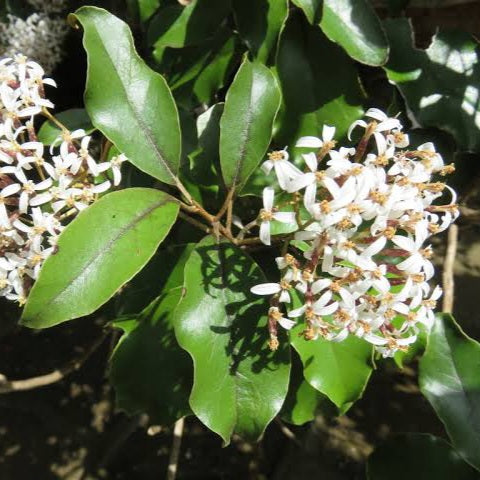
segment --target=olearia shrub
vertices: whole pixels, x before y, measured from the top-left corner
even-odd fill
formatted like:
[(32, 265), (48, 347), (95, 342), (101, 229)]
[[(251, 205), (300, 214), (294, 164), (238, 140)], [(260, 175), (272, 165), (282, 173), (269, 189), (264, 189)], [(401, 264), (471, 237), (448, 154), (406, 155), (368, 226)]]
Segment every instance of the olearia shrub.
[[(443, 291), (436, 283), (431, 236), (445, 231), (458, 217), (457, 195), (444, 178), (454, 171), (431, 141), (411, 142), (397, 111), (388, 114), (377, 108), (363, 109), (352, 59), (374, 66), (386, 65), (389, 47), (378, 18), (367, 8), (377, 47), (359, 51), (353, 43), (342, 43), (343, 35), (359, 35), (355, 26), (339, 35), (329, 15), (318, 28), (303, 1), (290, 11), (279, 1), (270, 14), (265, 44), (249, 31), (242, 7), (236, 3), (235, 20), (249, 49), (241, 59), (236, 33), (225, 34), (227, 9), (214, 10), (223, 28), (217, 31), (207, 23), (193, 37), (152, 20), (149, 39), (154, 38), (151, 69), (135, 50), (132, 34), (125, 23), (101, 8), (83, 7), (69, 17), (71, 25), (83, 31), (83, 45), (88, 55), (85, 107), (55, 114), (47, 90), (55, 85), (39, 64), (18, 53), (0, 60), (0, 296), (24, 306), (20, 323), (31, 328), (45, 328), (93, 314), (107, 318), (106, 329), (120, 328), (123, 334), (110, 359), (109, 377), (115, 389), (117, 406), (131, 414), (145, 412), (152, 423), (170, 424), (191, 413), (228, 444), (233, 434), (257, 441), (275, 416), (298, 425), (312, 419), (323, 398), (344, 414), (362, 395), (376, 366), (392, 357), (397, 364), (423, 354), (419, 368), (420, 388), (447, 427), (452, 446), (423, 439), (406, 440), (410, 447), (426, 441), (433, 452), (451, 451), (455, 462), (480, 468), (477, 421), (472, 424), (466, 412), (479, 409), (469, 392), (479, 392), (480, 381), (465, 360), (480, 363), (480, 345), (465, 335), (450, 315), (436, 315), (434, 308)], [(340, 93), (334, 101), (338, 115), (323, 91), (313, 127), (311, 110), (302, 104), (303, 84), (291, 52), (302, 55), (302, 66), (312, 67), (308, 78), (322, 78), (309, 59), (311, 44), (317, 42), (339, 72), (351, 104)], [(181, 55), (194, 42), (211, 51), (209, 67), (195, 68)], [(205, 13), (195, 1), (185, 6), (175, 5), (181, 25)], [(172, 73), (171, 49), (186, 62), (185, 71)], [(369, 468), (372, 473), (385, 456), (377, 454)], [(329, 13), (335, 12), (335, 2), (324, 2)], [(327, 80), (332, 93), (338, 86)]]

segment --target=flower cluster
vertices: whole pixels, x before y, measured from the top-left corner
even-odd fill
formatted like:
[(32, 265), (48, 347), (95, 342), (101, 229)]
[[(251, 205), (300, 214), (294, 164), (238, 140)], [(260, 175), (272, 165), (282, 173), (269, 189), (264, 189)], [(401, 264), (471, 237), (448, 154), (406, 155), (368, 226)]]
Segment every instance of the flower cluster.
[[(357, 120), (349, 129), (349, 139), (353, 130), (362, 129), (363, 134), (356, 148), (336, 148), (334, 127), (324, 126), (322, 138), (302, 137), (297, 143), (306, 165), (304, 172), (290, 162), (288, 151), (271, 152), (262, 169), (268, 174), (274, 169), (285, 203), (274, 206), (274, 188), (266, 187), (263, 194), (264, 206), (259, 215), (260, 239), (269, 246), (271, 241), (270, 229), (272, 222), (297, 223), (297, 230), (285, 239), (284, 255), (276, 259), (282, 277), (279, 282), (256, 285), (251, 290), (254, 294), (271, 296), (269, 314), (270, 348), (277, 348), (277, 326), (290, 329), (303, 317), (304, 321), (303, 337), (308, 340), (319, 338), (340, 342), (352, 334), (369, 342), (386, 357), (405, 350), (415, 341), (422, 324), (427, 330), (433, 324), (435, 303), (442, 293), (440, 287), (431, 288), (428, 282), (433, 278), (432, 247), (426, 243), (430, 236), (446, 229), (458, 215), (455, 192), (443, 182), (431, 180), (434, 175), (443, 176), (454, 171), (453, 165), (446, 165), (432, 143), (426, 143), (410, 150), (408, 136), (403, 133), (401, 122), (372, 107), (366, 114), (369, 121)], [(433, 204), (438, 198), (442, 204)]]
[(48, 152), (38, 139), (35, 126), (35, 117), (42, 114), (54, 120), (48, 110), (54, 105), (44, 96), (44, 85), (56, 86), (54, 80), (44, 77), (44, 72), (40, 65), (19, 55), (12, 58), (0, 59), (0, 295), (21, 304), (25, 303), (29, 290), (34, 282), (45, 259), (55, 251), (57, 238), (64, 227), (64, 223), (93, 202), (99, 195), (111, 188), (112, 183), (107, 176), (108, 172), (117, 186), (121, 180), (120, 165), (126, 158), (122, 155), (98, 164), (89, 152), (90, 137), (82, 130), (70, 131), (63, 127), (62, 133)]
[(13, 15), (7, 15), (7, 22), (0, 23), (0, 55), (11, 56), (21, 53), (40, 63), (47, 72), (51, 73), (63, 58), (63, 43), (68, 31), (68, 27), (62, 13), (67, 7), (67, 0), (29, 0), (29, 4), (36, 10), (24, 19)]

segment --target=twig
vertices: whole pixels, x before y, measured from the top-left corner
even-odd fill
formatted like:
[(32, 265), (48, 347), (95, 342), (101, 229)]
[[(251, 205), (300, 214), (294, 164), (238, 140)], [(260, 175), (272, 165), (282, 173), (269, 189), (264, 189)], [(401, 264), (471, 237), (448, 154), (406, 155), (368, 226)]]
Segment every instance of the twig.
[(454, 263), (457, 249), (458, 239), (458, 226), (454, 224), (450, 226), (448, 233), (448, 240), (446, 252), (443, 269), (443, 288), (444, 292), (443, 297), (443, 304), (442, 311), (448, 313), (452, 313), (454, 300)]
[(12, 392), (30, 390), (56, 383), (75, 371), (81, 368), (84, 363), (91, 355), (103, 342), (109, 332), (104, 332), (79, 358), (71, 362), (65, 366), (50, 373), (43, 375), (21, 380), (9, 380), (2, 376), (0, 376), (0, 394), (10, 393)]
[(223, 216), (232, 202), (233, 197), (234, 193), (234, 188), (232, 187), (228, 192), (225, 200), (221, 208), (215, 217), (215, 221), (219, 221)]
[(184, 418), (180, 418), (174, 425), (173, 437), (172, 446), (170, 454), (169, 463), (167, 473), (166, 480), (175, 480), (177, 472), (178, 467), (178, 463), (180, 452), (181, 442), (183, 433), (184, 425)]
[(233, 201), (230, 201), (228, 205), (227, 212), (226, 227), (229, 232), (231, 232), (232, 228), (233, 214)]
[(182, 212), (179, 212), (179, 217), (198, 228), (206, 233), (210, 233), (211, 231), (207, 226), (193, 218), (187, 215)]

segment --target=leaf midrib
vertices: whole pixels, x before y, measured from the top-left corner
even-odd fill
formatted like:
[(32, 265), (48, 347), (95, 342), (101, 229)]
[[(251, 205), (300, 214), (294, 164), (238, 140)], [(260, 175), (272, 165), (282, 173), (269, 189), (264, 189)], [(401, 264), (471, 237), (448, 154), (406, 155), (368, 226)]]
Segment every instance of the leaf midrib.
[(249, 100), (246, 119), (246, 125), (242, 132), (241, 137), (241, 146), (239, 150), (239, 155), (237, 163), (236, 161), (235, 172), (233, 178), (232, 187), (237, 185), (237, 180), (239, 176), (245, 161), (247, 150), (247, 145), (248, 141), (249, 141), (253, 115), (252, 114), (252, 105), (253, 89), (254, 79), (253, 64), (252, 67), (252, 72), (250, 86), (249, 96)]
[(107, 242), (108, 243), (103, 245), (88, 259), (90, 260), (84, 262), (84, 266), (72, 278), (58, 293), (42, 304), (42, 309), (39, 310), (37, 314), (32, 317), (32, 320), (37, 319), (45, 309), (47, 307), (55, 303), (75, 284), (79, 281), (94, 261), (95, 262), (103, 253), (108, 254), (110, 247), (130, 230), (145, 218), (154, 210), (170, 202), (170, 199), (164, 199), (157, 202), (146, 209), (139, 215), (138, 215), (130, 222), (119, 229), (118, 233)]
[[(144, 133), (148, 143), (151, 147), (155, 155), (173, 180), (176, 180), (176, 175), (174, 174), (165, 158), (164, 154), (155, 141), (150, 128), (142, 121), (141, 117), (135, 108), (124, 83), (111, 57), (110, 53), (102, 39), (95, 20), (95, 33), (101, 46), (119, 81), (121, 87), (128, 101), (127, 104), (137, 122)], [(135, 61), (141, 70), (145, 66), (140, 63), (138, 55), (133, 46), (133, 41), (130, 32), (127, 31), (128, 42), (131, 49)], [(163, 80), (157, 73), (153, 72), (154, 77), (158, 75), (159, 81)], [(83, 43), (87, 42), (86, 35)], [(94, 115), (90, 114), (93, 122)], [(123, 24), (121, 28), (125, 28)], [(90, 52), (88, 55), (90, 59)]]

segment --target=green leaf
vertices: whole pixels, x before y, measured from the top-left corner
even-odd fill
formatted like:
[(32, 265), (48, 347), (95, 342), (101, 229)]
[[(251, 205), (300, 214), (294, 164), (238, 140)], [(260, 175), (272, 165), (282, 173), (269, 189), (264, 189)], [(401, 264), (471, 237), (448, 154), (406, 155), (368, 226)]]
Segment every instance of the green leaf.
[(44, 328), (92, 313), (113, 296), (116, 291), (136, 274), (149, 260), (176, 220), (179, 208), (178, 203), (166, 193), (157, 190), (144, 188), (132, 188), (108, 194), (79, 214), (65, 229), (61, 234), (58, 241), (58, 252), (52, 255), (45, 261), (39, 276), (30, 293), (21, 321), (23, 325), (34, 328)]
[(420, 363), (419, 380), (421, 391), (431, 404), (444, 425), (455, 449), (471, 464), (480, 471), (480, 344), (467, 336), (456, 323), (451, 315), (445, 314), (436, 318), (427, 346), (426, 352)]
[(159, 8), (161, 0), (138, 0), (138, 8), (141, 22), (146, 22), (155, 12)]
[[(110, 379), (116, 393), (116, 406), (131, 415), (141, 412), (147, 413), (151, 422), (166, 425), (173, 424), (177, 419), (190, 413), (188, 398), (192, 383), (191, 362), (186, 352), (179, 347), (174, 335), (173, 312), (182, 294), (183, 268), (176, 267), (180, 272), (180, 286), (169, 290), (165, 287), (165, 292), (143, 311), (134, 324), (130, 321), (124, 319), (116, 324), (125, 331), (111, 359)], [(127, 321), (127, 328), (123, 327)]]
[(461, 458), (449, 444), (442, 439), (429, 434), (414, 434), (404, 434), (395, 436), (376, 449), (373, 454), (369, 457), (367, 465), (367, 474), (368, 480), (402, 480), (406, 479), (465, 480), (473, 480), (478, 479), (478, 473), (467, 464)]
[(253, 63), (245, 58), (226, 96), (224, 111), (220, 125), (220, 159), (223, 177), (227, 186), (241, 188), (263, 158), (271, 141), (273, 121), (280, 105), (280, 93), (274, 77), (268, 68), (259, 63)]
[(220, 120), (223, 111), (224, 103), (217, 103), (197, 118), (198, 148), (190, 155), (191, 165), (191, 169), (189, 174), (194, 181), (202, 185), (218, 185), (218, 176), (217, 169), (219, 166), (219, 152)]
[(230, 11), (230, 0), (194, 0), (185, 7), (177, 3), (173, 5), (169, 5), (161, 9), (151, 21), (147, 34), (147, 40), (148, 44), (153, 46), (157, 49), (168, 47), (179, 48), (199, 43), (211, 37), (217, 30)]
[[(84, 129), (88, 135), (95, 130), (85, 109), (77, 108), (75, 109), (70, 109), (62, 112), (55, 115), (56, 119), (71, 131), (78, 129)], [(61, 135), (62, 130), (50, 120), (46, 120), (42, 125), (38, 133), (38, 140), (45, 145), (50, 145)]]
[(296, 425), (302, 425), (309, 421), (313, 420), (320, 409), (325, 415), (333, 417), (337, 415), (337, 408), (330, 402), (326, 396), (320, 393), (315, 389), (304, 379), (303, 372), (303, 367), (297, 354), (293, 352), (292, 359), (292, 366), (288, 393), (280, 414), (282, 419), (287, 422)]
[(209, 428), (220, 435), (227, 445), (234, 432), (247, 439), (254, 440), (260, 436), (281, 407), (287, 392), (289, 372), (289, 350), (285, 341), (277, 352), (270, 351), (267, 346), (268, 332), (266, 327), (268, 304), (264, 299), (253, 296), (249, 291), (251, 286), (263, 282), (264, 278), (258, 266), (243, 252), (229, 243), (222, 242), (217, 244), (212, 237), (206, 237), (193, 252), (185, 267), (185, 295), (175, 311), (177, 338), (181, 346), (189, 352), (194, 362), (194, 383), (190, 399), (190, 406), (197, 417)]
[(134, 277), (132, 281), (127, 283), (116, 298), (115, 306), (116, 315), (123, 317), (136, 314), (144, 309), (157, 298), (161, 291), (167, 292), (183, 283), (183, 268), (195, 245), (194, 243), (188, 243), (186, 244), (172, 244), (160, 247), (152, 258), (139, 274)]
[(314, 24), (318, 22), (321, 16), (321, 12), (322, 0), (292, 0), (293, 3), (303, 10), (310, 24)]
[(235, 37), (231, 35), (219, 49), (214, 51), (210, 61), (200, 73), (195, 81), (193, 89), (198, 101), (202, 103), (210, 104), (218, 90), (224, 86), (231, 69), (235, 51)]
[(367, 342), (351, 335), (341, 342), (337, 343), (320, 338), (308, 341), (299, 335), (303, 330), (304, 326), (299, 324), (291, 332), (291, 343), (299, 355), (304, 367), (304, 376), (311, 386), (327, 396), (344, 414), (354, 402), (361, 397), (370, 377), (372, 370), (371, 364), (372, 348)]
[(388, 42), (379, 19), (369, 2), (365, 0), (324, 0), (322, 16), (320, 26), (329, 39), (339, 44), (354, 59), (367, 65), (378, 66), (382, 65), (387, 61), (389, 52)]
[(278, 130), (274, 136), (279, 145), (292, 144), (301, 136), (309, 135), (320, 136), (324, 124), (333, 125), (337, 127), (336, 138), (340, 139), (345, 136), (351, 123), (363, 115), (362, 103), (364, 99), (360, 87), (356, 70), (352, 60), (336, 45), (328, 40), (317, 27), (310, 27), (300, 15), (294, 15), (288, 21), (281, 35), (277, 59), (278, 74), (283, 96), (283, 104), (278, 121)]
[(175, 184), (180, 161), (181, 139), (177, 108), (165, 80), (147, 66), (135, 51), (131, 32), (126, 24), (103, 9), (92, 7), (83, 7), (76, 11), (75, 16), (84, 28), (84, 44), (88, 58), (88, 71), (85, 98), (86, 107), (93, 124), (100, 130), (141, 170), (166, 183)]
[(240, 35), (244, 40), (253, 56), (261, 62), (266, 64), (270, 53), (276, 45), (279, 33), (288, 15), (288, 0), (234, 0), (233, 3), (235, 19)]
[(435, 37), (427, 50), (416, 49), (412, 43), (412, 29), (407, 19), (391, 19), (384, 23), (391, 47), (390, 58), (385, 68), (389, 80), (397, 86), (405, 99), (409, 108), (420, 125), (440, 128), (452, 134), (461, 150), (480, 151), (480, 108), (479, 104), (480, 80), (479, 48), (478, 43), (471, 35), (460, 31), (440, 31)]

